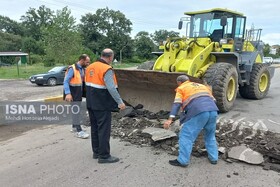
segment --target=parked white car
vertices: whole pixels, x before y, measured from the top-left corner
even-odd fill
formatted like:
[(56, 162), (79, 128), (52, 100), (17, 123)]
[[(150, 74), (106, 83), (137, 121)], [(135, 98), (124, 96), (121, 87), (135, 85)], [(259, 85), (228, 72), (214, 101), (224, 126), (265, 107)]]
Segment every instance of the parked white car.
[(273, 63), (273, 58), (271, 57), (264, 57), (263, 59), (263, 63)]

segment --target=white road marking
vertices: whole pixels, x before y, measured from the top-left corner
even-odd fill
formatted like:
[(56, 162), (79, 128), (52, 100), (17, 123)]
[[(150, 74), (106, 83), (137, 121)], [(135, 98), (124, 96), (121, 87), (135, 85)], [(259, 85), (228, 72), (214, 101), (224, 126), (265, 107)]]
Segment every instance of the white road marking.
[(280, 123), (276, 122), (272, 120), (268, 119), (268, 121), (275, 124), (280, 125)]
[[(240, 126), (240, 122), (241, 122), (245, 119), (247, 118), (244, 117), (242, 118), (241, 118), (235, 121), (232, 125), (232, 130), (229, 131), (222, 134), (223, 137), (225, 134), (228, 134), (235, 131), (238, 126)], [(231, 118), (230, 120), (232, 120)]]
[[(252, 134), (244, 138), (251, 138), (256, 135), (257, 131), (260, 130), (262, 134), (267, 131), (268, 131), (268, 129), (267, 125), (263, 122), (265, 120), (261, 119), (257, 119), (257, 122), (255, 123), (251, 121), (245, 121), (246, 117), (245, 117), (238, 119), (235, 121), (232, 119), (228, 119), (224, 117), (222, 117), (217, 119), (217, 123), (220, 123), (221, 127), (223, 125), (232, 124), (232, 129), (228, 131), (223, 133), (222, 136), (233, 132), (237, 129), (239, 130), (239, 134), (237, 135), (242, 135), (243, 131), (245, 128), (249, 128), (252, 129)], [(273, 123), (273, 122), (280, 125), (280, 123), (275, 122), (271, 120), (267, 120), (269, 121)], [(219, 131), (220, 130), (215, 131), (218, 133)]]

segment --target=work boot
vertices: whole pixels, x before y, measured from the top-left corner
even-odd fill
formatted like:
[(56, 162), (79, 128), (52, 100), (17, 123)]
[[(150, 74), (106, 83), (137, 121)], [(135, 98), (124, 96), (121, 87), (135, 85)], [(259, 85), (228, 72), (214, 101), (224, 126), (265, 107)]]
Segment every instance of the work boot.
[(119, 158), (111, 156), (110, 157), (105, 159), (101, 158), (98, 159), (98, 163), (114, 163), (119, 161)]
[(180, 163), (177, 159), (173, 160), (169, 160), (169, 164), (173, 165), (174, 166), (187, 167), (188, 165), (189, 164), (184, 165)]
[(217, 163), (217, 161), (212, 161), (209, 159), (208, 158), (209, 162), (213, 165), (216, 165)]

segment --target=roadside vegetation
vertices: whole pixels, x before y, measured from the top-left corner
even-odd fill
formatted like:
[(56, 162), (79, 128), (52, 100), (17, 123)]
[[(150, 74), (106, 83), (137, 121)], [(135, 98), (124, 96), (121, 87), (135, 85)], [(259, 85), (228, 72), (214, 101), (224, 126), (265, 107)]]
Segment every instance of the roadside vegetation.
[[(26, 79), (30, 77), (32, 75), (37, 74), (44, 73), (51, 69), (53, 67), (47, 67), (42, 63), (37, 63), (39, 64), (29, 65), (21, 65), (17, 70), (17, 66), (15, 65), (10, 66), (0, 67), (0, 79), (14, 79), (21, 78)], [(18, 71), (19, 68), (19, 73)]]
[[(156, 57), (150, 52), (159, 51), (159, 46), (169, 37), (179, 37), (179, 32), (163, 30), (156, 30), (153, 34), (146, 31), (141, 31), (132, 37), (131, 34), (133, 27), (132, 23), (122, 12), (109, 9), (109, 7), (98, 9), (94, 12), (85, 12), (78, 21), (74, 18), (69, 8), (65, 7), (60, 10), (52, 10), (44, 5), (37, 8), (29, 8), (24, 15), (20, 16), (20, 21), (16, 21), (4, 16), (0, 15), (0, 52), (11, 51), (19, 51), (28, 53), (27, 65), (24, 64), (17, 69), (18, 57), (0, 57), (0, 78), (27, 78), (32, 74), (45, 72), (52, 67), (59, 65), (68, 65), (76, 62), (80, 54), (88, 54), (93, 62), (98, 58), (103, 48), (112, 48), (115, 52), (116, 67), (130, 67), (148, 61), (154, 61)], [(269, 53), (270, 46), (265, 43), (264, 50), (264, 56), (271, 56)], [(280, 57), (280, 50), (278, 50), (276, 55), (272, 56), (274, 58)]]
[[(22, 65), (17, 68), (17, 65), (6, 66), (0, 67), (0, 79), (16, 79), (20, 78), (23, 79), (27, 79), (32, 75), (38, 74), (45, 73), (55, 66), (60, 66), (64, 64), (58, 64), (51, 66), (46, 66), (42, 63), (38, 63), (36, 64), (30, 65), (28, 64)], [(134, 63), (125, 63), (119, 64), (121, 63), (112, 64), (114, 68), (126, 68), (138, 66), (140, 64)], [(19, 69), (19, 73), (18, 71)]]
[[(23, 64), (19, 69), (20, 78), (26, 78), (31, 74), (43, 72), (58, 64), (67, 65), (76, 62), (80, 54), (88, 54), (93, 61), (99, 58), (100, 52), (105, 48), (112, 48), (115, 52), (116, 67), (127, 67), (147, 61), (156, 57), (150, 52), (159, 51), (158, 46), (169, 37), (176, 37), (180, 34), (174, 31), (160, 30), (151, 33), (143, 31), (136, 34), (133, 38), (131, 37), (132, 23), (122, 12), (113, 10), (106, 8), (99, 9), (94, 12), (86, 12), (81, 17), (79, 22), (73, 17), (70, 9), (66, 6), (60, 10), (52, 10), (44, 5), (37, 8), (29, 8), (24, 15), (20, 16), (20, 21), (16, 21), (4, 16), (0, 16), (0, 52), (11, 51), (19, 51), (28, 53), (27, 67)], [(0, 63), (11, 65), (8, 67), (0, 66), (1, 78), (13, 78), (18, 77), (16, 65), (20, 59), (14, 57), (0, 57)]]

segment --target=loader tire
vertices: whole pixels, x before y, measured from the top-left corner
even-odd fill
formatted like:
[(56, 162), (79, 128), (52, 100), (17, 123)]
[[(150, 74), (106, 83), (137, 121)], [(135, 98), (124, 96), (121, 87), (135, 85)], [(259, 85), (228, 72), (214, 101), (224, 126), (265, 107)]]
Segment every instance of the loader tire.
[(148, 70), (152, 70), (155, 62), (153, 61), (147, 61), (143, 63), (137, 67), (137, 69)]
[(269, 71), (268, 66), (267, 66), (263, 64), (254, 64), (252, 70), (250, 74), (250, 78), (249, 85), (239, 86), (239, 93), (243, 98), (252, 99), (260, 99), (264, 98), (267, 94), (270, 86), (270, 76), (271, 78)]
[(221, 62), (223, 63), (216, 63), (210, 66), (207, 70), (203, 78), (206, 83), (212, 87), (213, 96), (215, 97), (217, 106), (218, 106), (220, 112), (225, 113), (223, 112), (228, 112), (233, 106), (235, 99), (236, 99), (238, 82), (238, 76), (236, 68), (231, 64)]

